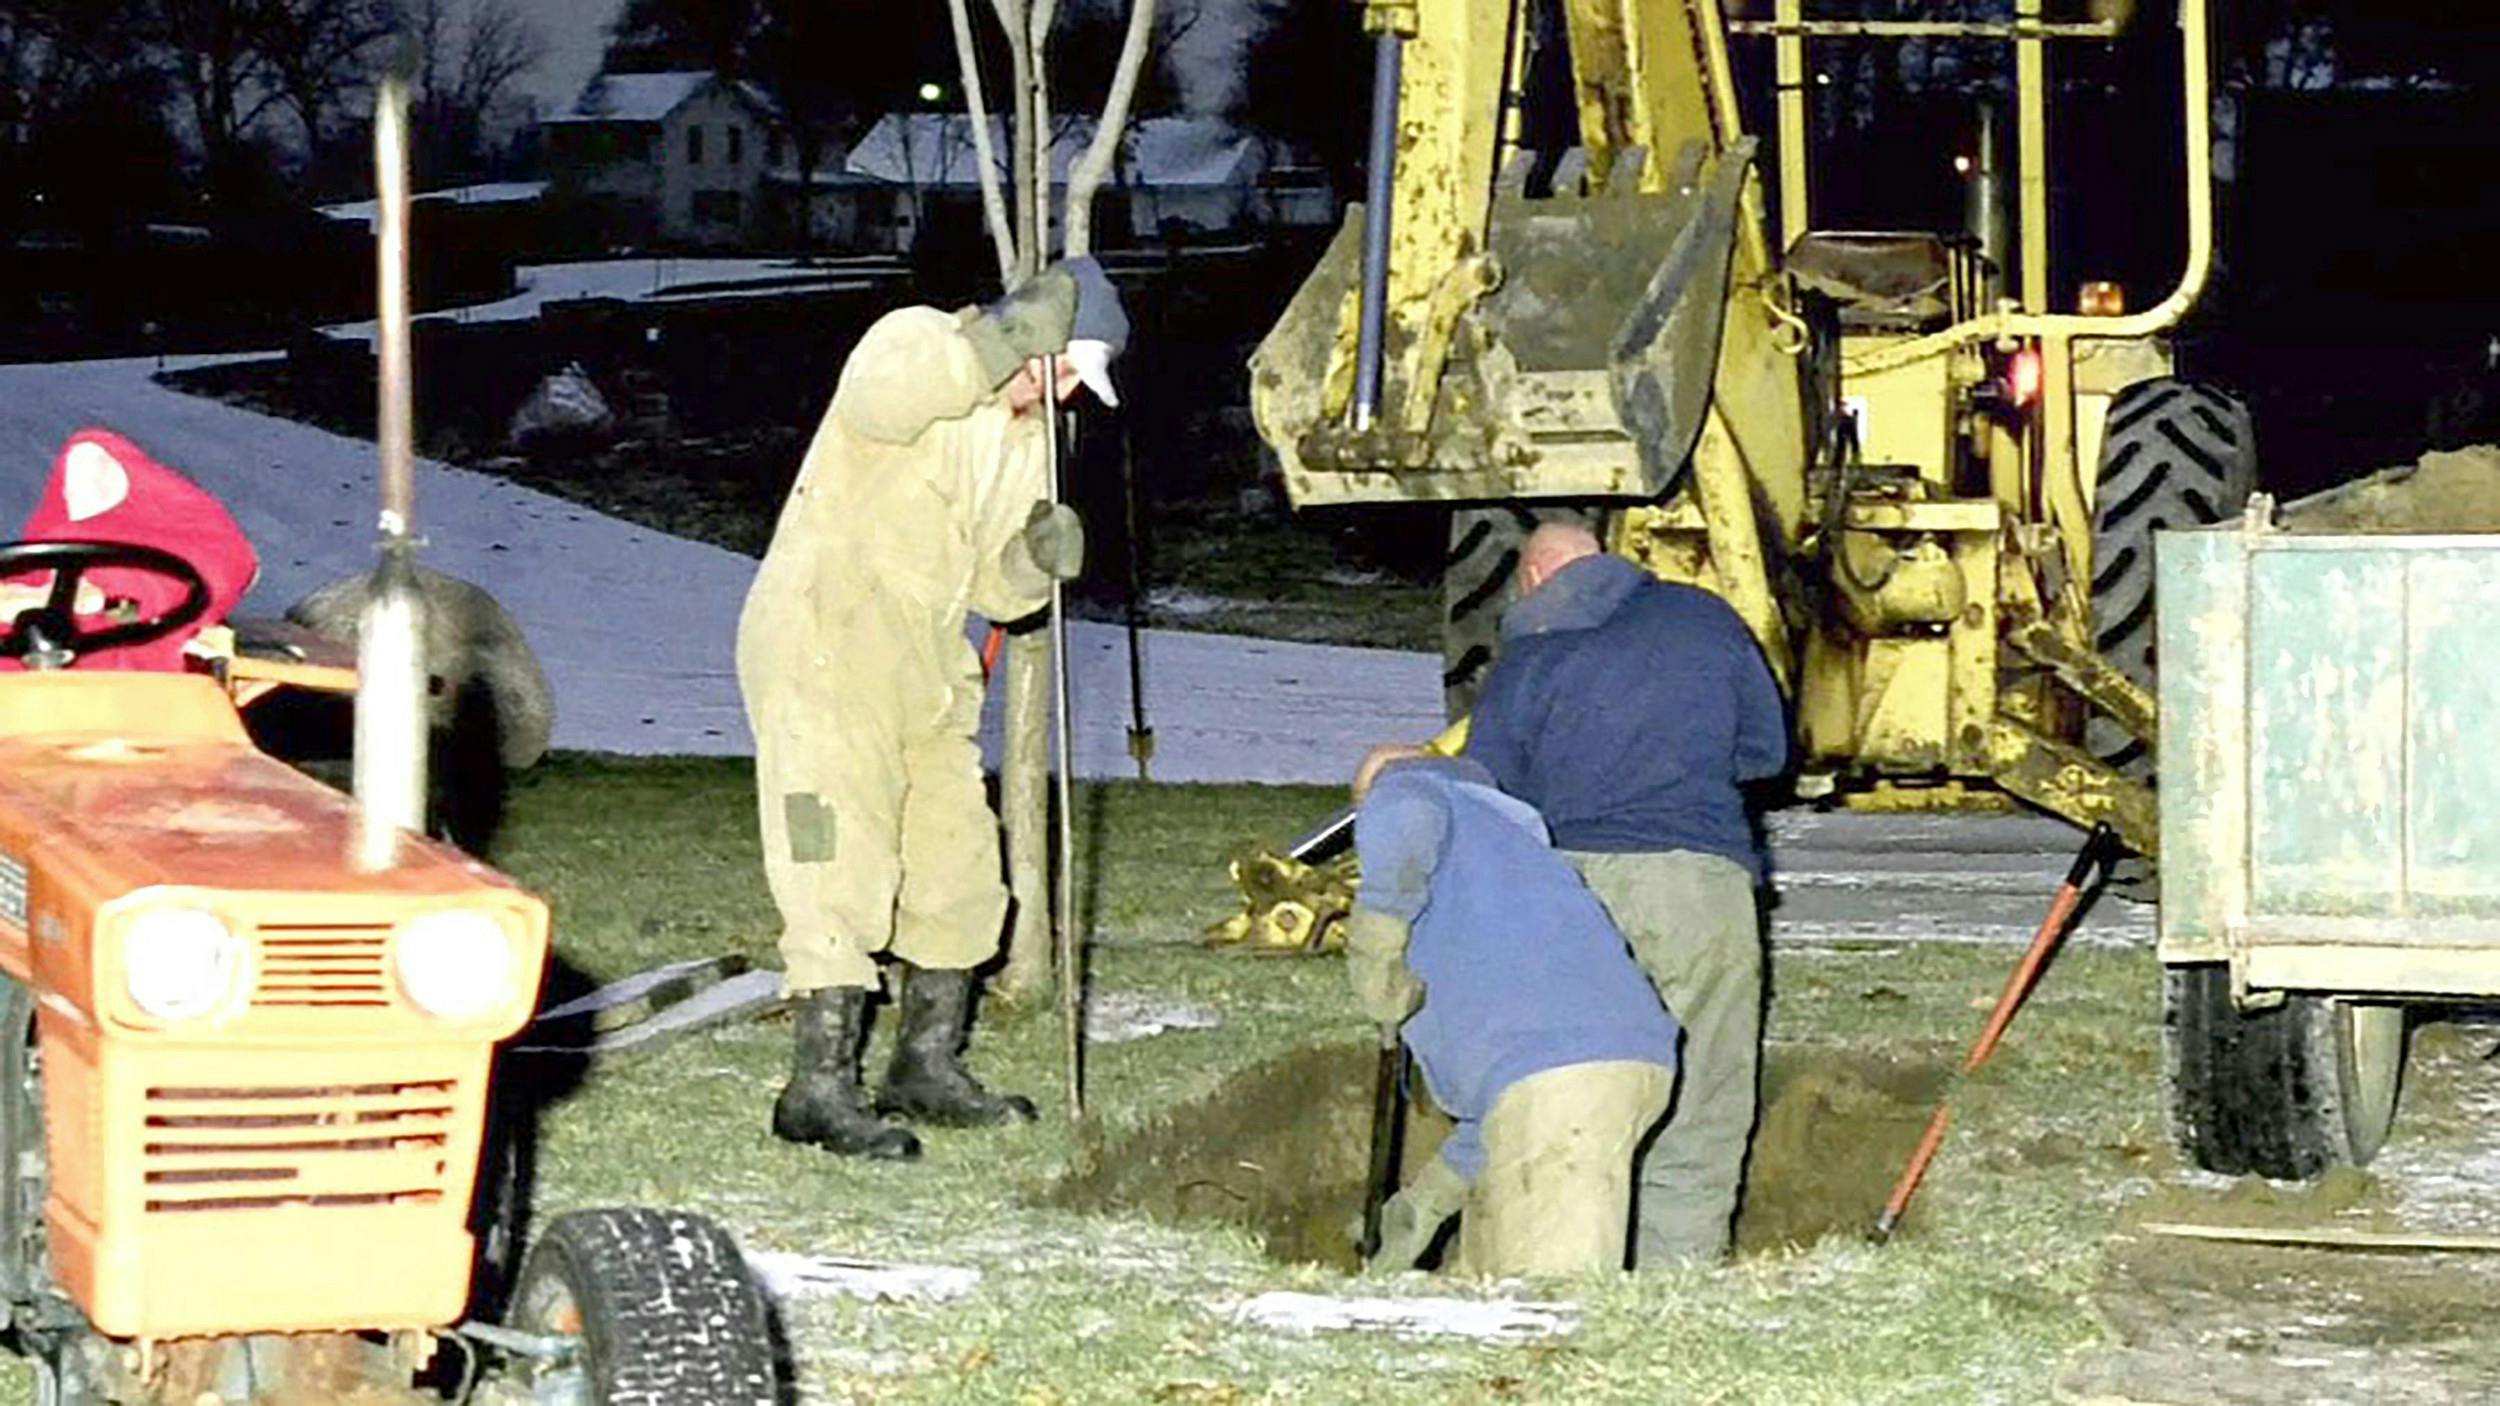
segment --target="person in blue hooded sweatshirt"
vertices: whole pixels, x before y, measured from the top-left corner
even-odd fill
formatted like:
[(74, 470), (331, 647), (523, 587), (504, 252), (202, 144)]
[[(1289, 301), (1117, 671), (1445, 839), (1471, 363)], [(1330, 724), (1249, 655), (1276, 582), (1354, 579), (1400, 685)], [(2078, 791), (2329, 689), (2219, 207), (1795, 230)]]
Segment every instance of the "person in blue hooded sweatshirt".
[(1531, 807), (1497, 789), (1481, 764), (1387, 747), (1368, 758), (1356, 781), (1355, 841), (1364, 876), (1348, 922), (1348, 975), (1366, 1015), (1400, 1031), (1437, 1103), (1456, 1119), (1456, 1130), (1386, 1208), (1374, 1268), (1410, 1269), (1453, 1214), (1463, 1214), (1457, 1264), (1478, 1275), (1555, 1274), (1626, 1266), (1634, 1151), (1665, 1111), (1674, 1087), (1678, 1026), (1628, 953), (1624, 939), (1576, 873), (1550, 846), (1544, 822)]

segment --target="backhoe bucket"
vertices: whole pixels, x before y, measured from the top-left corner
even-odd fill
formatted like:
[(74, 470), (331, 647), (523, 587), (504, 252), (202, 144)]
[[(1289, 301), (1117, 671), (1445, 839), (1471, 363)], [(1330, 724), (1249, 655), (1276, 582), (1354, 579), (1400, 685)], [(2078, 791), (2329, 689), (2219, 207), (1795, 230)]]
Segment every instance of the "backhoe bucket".
[(1262, 435), (1280, 457), (1289, 494), (1298, 506), (1358, 501), (1659, 497), (1674, 486), (1701, 431), (1721, 350), (1739, 198), (1753, 152), (1750, 140), (1712, 158), (1691, 143), (1661, 194), (1639, 192), (1639, 153), (1619, 157), (1608, 189), (1591, 195), (1527, 198), (1512, 178), (1494, 196), (1486, 255), (1459, 259), (1431, 294), (1391, 308), (1382, 414), (1368, 431), (1356, 432), (1350, 414), (1361, 217), (1355, 212), (1252, 360), (1253, 410)]

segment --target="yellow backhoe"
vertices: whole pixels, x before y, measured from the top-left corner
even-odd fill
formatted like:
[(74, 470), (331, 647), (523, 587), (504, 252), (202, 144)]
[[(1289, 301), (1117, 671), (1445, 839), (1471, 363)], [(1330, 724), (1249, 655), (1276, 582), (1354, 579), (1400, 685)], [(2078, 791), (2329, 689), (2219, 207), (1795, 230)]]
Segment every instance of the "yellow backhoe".
[[(2178, 0), (2186, 255), (2175, 288), (2136, 312), (2113, 283), (2050, 287), (2051, 50), (2116, 37), (2139, 18), (2111, 0), (2009, 0), (2001, 17), (1875, 18), (1812, 13), (1806, 0), (1768, 0), (1752, 15), (1716, 0), (1364, 0), (1376, 60), (1368, 192), (1251, 361), (1253, 412), (1296, 506), (1431, 499), (1452, 508), (1444, 646), (1450, 713), (1462, 716), (1487, 665), (1520, 538), (1542, 516), (1568, 511), (1595, 521), (1611, 551), (1725, 597), (1755, 634), (1794, 705), (1802, 792), (1860, 806), (1925, 809), (2020, 799), (2087, 826), (2105, 821), (2140, 855), (2154, 854), (2151, 532), (2234, 515), (2252, 485), (2254, 444), (2246, 409), (2222, 392), (2177, 378), (2165, 337), (2205, 286), (2213, 247), (2206, 0)], [(1818, 227), (1810, 175), (1816, 46), (1888, 40), (1996, 41), (2012, 47), (2011, 120), (1973, 103), (1970, 150), (1903, 155), (1964, 167), (1968, 204), (1950, 231)], [(1521, 117), (1540, 45), (1567, 48), (1579, 143), (1559, 161), (1524, 144)], [(1769, 45), (1775, 160), (1745, 128), (1731, 45)], [(1276, 923), (1256, 901), (1230, 935), (1280, 945), (1317, 941), (1322, 913)], [(1309, 843), (1245, 869), (1273, 897), (1308, 876)]]

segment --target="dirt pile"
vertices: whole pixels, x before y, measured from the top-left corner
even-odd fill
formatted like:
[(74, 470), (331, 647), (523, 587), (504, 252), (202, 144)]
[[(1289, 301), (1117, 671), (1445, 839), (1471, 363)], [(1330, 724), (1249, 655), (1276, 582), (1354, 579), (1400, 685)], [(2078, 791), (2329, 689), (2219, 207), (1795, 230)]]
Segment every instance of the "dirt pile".
[(1832, 1234), (1861, 1234), (1871, 1230), (1897, 1175), (1910, 1157), (1948, 1075), (1942, 1066), (1900, 1062), (1864, 1055), (1774, 1050), (1763, 1078), (1764, 1107), (1753, 1147), (1745, 1200), (1736, 1226), (1740, 1253), (1807, 1245)]
[(2285, 530), (2298, 533), (2500, 533), (2500, 446), (2476, 447), (2426, 455), (2418, 464), (2391, 469), (2282, 505), (2278, 520)]
[[(1242, 1071), (1210, 1097), (1110, 1138), (1072, 1175), (1039, 1192), (1037, 1201), (1057, 1208), (1143, 1215), (1163, 1222), (1229, 1222), (1257, 1233), (1274, 1260), (1353, 1268), (1356, 1261), (1346, 1233), (1359, 1214), (1368, 1158), (1374, 1053), (1361, 1047), (1320, 1045)], [(1736, 1229), (1740, 1252), (1760, 1252), (1868, 1230), (1947, 1078), (1942, 1066), (1823, 1051), (1773, 1050), (1764, 1074), (1764, 1112), (1753, 1150), (1746, 1203)], [(1404, 1163), (1410, 1170), (1435, 1153), (1448, 1124), (1420, 1111), (1407, 1124)]]
[[(1116, 1133), (1075, 1172), (1036, 1199), (1057, 1208), (1137, 1214), (1165, 1222), (1219, 1222), (1242, 1226), (1259, 1234), (1270, 1257), (1286, 1263), (1320, 1263), (1351, 1271), (1358, 1263), (1345, 1229), (1359, 1214), (1368, 1159), (1374, 1052), (1357, 1046), (1310, 1047), (1245, 1070), (1206, 1099), (1179, 1108), (1141, 1128)], [(1409, 1137), (1409, 1158), (1437, 1150), (1438, 1138)]]

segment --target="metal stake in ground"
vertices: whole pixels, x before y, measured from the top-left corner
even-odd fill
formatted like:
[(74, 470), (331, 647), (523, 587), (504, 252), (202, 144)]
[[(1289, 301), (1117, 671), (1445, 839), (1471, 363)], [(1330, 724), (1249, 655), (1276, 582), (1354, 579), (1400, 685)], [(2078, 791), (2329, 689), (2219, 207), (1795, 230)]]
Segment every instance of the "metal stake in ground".
[(1119, 427), (1125, 517), (1126, 619), (1131, 716), (1127, 742), (1141, 782), (1151, 780), (1150, 770), (1155, 748), (1155, 734), (1147, 719), (1142, 685), (1141, 628), (1144, 588), (1142, 513), (1134, 466), (1133, 439), (1124, 413)]
[[(1075, 925), (1075, 888), (1072, 792), (1072, 744), (1067, 631), (1063, 584), (1054, 577), (1051, 586), (1052, 676), (1055, 744), (1057, 831), (1054, 933), (1062, 1024), (1065, 1083), (1071, 1120), (1084, 1118), (1082, 1082), (1082, 989), (1081, 946)], [(1065, 501), (1061, 439), (1058, 368), (1055, 356), (1043, 358), (1045, 432), (1054, 501)]]
[[(2111, 855), (2117, 840), (2114, 830), (2105, 822), (2094, 827), (2063, 880), (2031, 944), (2005, 985), (1979, 1038), (1956, 1073), (1955, 1082), (1975, 1071), (1990, 1057), (2068, 929), (2080, 903), (2085, 882)], [(1873, 1235), (1880, 1241), (1888, 1239), (1899, 1223), (1943, 1140), (1949, 1120), (1949, 1093), (1940, 1099), (1907, 1166), (1878, 1218)]]

